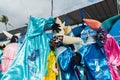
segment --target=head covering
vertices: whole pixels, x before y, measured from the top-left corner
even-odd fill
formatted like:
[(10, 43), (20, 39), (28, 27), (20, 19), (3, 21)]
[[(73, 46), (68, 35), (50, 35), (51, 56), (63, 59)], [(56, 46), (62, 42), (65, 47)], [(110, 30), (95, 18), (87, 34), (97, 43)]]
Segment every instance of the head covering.
[(102, 22), (102, 26), (109, 32), (113, 26), (116, 22), (116, 21), (120, 19), (120, 14), (119, 14), (117, 15), (116, 15), (112, 17), (108, 18), (108, 19)]
[(97, 29), (101, 26), (101, 22), (98, 21), (93, 19), (83, 19), (86, 24), (92, 29), (95, 30), (99, 30)]
[(91, 29), (96, 30), (97, 33), (96, 38), (96, 42), (97, 42), (99, 46), (104, 46), (102, 45), (106, 42), (107, 36), (107, 31), (101, 26), (101, 22), (93, 19), (83, 19), (84, 21)]

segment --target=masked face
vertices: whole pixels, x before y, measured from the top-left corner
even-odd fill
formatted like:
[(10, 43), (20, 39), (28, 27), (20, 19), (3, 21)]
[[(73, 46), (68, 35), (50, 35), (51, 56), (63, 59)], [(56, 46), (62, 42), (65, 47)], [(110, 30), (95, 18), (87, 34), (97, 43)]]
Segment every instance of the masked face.
[(105, 43), (107, 39), (107, 31), (102, 27), (100, 27), (97, 31), (96, 39), (99, 46), (103, 46)]

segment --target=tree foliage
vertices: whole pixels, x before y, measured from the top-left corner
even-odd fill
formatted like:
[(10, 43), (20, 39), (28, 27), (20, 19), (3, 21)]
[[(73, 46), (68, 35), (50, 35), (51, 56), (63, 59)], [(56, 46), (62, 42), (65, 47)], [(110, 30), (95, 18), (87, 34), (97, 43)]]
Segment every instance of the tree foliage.
[(6, 26), (8, 24), (8, 20), (9, 21), (7, 16), (3, 15), (2, 15), (0, 19), (0, 22), (4, 23)]

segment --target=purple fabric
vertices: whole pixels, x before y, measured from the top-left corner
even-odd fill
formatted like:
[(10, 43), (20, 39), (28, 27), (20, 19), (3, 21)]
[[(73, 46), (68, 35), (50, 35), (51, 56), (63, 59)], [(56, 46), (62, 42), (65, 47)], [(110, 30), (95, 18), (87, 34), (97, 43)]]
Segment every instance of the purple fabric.
[(97, 31), (97, 43), (100, 44), (104, 44), (106, 42), (107, 36), (107, 31), (102, 27), (100, 27)]

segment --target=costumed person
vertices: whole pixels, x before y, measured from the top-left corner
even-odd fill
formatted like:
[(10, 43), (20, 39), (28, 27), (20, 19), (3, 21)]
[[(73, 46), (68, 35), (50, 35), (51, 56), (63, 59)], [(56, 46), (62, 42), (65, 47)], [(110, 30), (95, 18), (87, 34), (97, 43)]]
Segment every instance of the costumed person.
[[(119, 70), (120, 65), (120, 61), (119, 63), (120, 57), (119, 59), (120, 53), (120, 48), (116, 42), (117, 42), (117, 38), (116, 40), (112, 37), (119, 36), (119, 34), (120, 28), (119, 30), (120, 23), (119, 25), (120, 19), (120, 14), (114, 16), (110, 18), (109, 18), (102, 23), (102, 26), (105, 27), (106, 31), (107, 29), (110, 35), (107, 35), (107, 40), (105, 45), (104, 46), (106, 53), (106, 54), (108, 58), (108, 62), (111, 72), (113, 79), (114, 80), (120, 80), (120, 74), (119, 72), (120, 68)], [(118, 67), (118, 72), (117, 70)]]
[(119, 29), (120, 23), (120, 14), (113, 16), (102, 22), (102, 26), (107, 30), (109, 34), (113, 36), (119, 45), (120, 47), (120, 27)]
[(12, 64), (9, 68), (7, 72), (5, 73), (1, 79), (2, 80), (44, 80), (44, 77), (47, 72), (47, 70), (46, 66), (48, 54), (50, 53), (49, 40), (49, 39), (46, 34), (45, 32), (45, 28), (46, 26), (51, 27), (53, 24), (54, 19), (53, 18), (49, 18), (48, 20), (44, 18), (39, 18), (31, 16), (30, 15), (30, 19), (29, 20), (27, 32), (23, 43), (20, 48)]
[[(57, 54), (56, 53), (57, 59), (57, 61), (60, 69), (59, 74), (59, 79), (62, 80), (80, 80), (80, 77), (77, 77), (81, 75), (77, 75), (76, 71), (75, 73), (75, 65), (78, 65), (76, 64), (75, 64), (76, 60), (74, 59), (77, 58), (78, 60), (78, 62), (80, 62), (81, 58), (81, 55), (79, 54), (75, 54), (74, 50), (75, 50), (73, 45), (71, 46), (67, 45), (69, 44), (80, 43), (82, 44), (83, 43), (82, 39), (81, 39), (78, 37), (69, 36), (67, 35), (71, 30), (71, 28), (69, 27), (65, 27), (64, 24), (65, 23), (62, 23), (57, 17), (56, 22), (53, 26), (58, 27), (58, 25), (60, 30), (54, 32), (55, 34), (51, 40), (50, 43), (51, 50), (55, 51)], [(79, 65), (80, 63), (77, 64)], [(79, 56), (79, 60), (78, 58)]]
[[(44, 79), (47, 80), (57, 80), (58, 72), (58, 66), (56, 60), (56, 56), (54, 51), (52, 47), (51, 50), (49, 54), (47, 60), (47, 64), (46, 62), (47, 66), (47, 72)], [(57, 27), (60, 27), (60, 26), (55, 27), (57, 26), (53, 26), (56, 25), (54, 21), (52, 27), (52, 30), (57, 31), (61, 30)], [(52, 38), (51, 36), (50, 39)]]
[(107, 56), (107, 62), (110, 69), (110, 71), (112, 76), (112, 80), (120, 80), (120, 73), (118, 73), (117, 68), (117, 66), (120, 66), (120, 48), (116, 41), (111, 35), (107, 35), (107, 40), (104, 46), (105, 51)]
[(58, 71), (58, 67), (56, 61), (56, 59), (55, 52), (51, 50), (48, 56), (47, 61), (47, 70), (48, 70), (45, 76), (44, 80), (57, 80)]
[[(2, 70), (4, 74), (8, 69), (12, 63), (14, 59), (15, 58), (20, 45), (18, 43), (18, 36), (14, 35), (11, 34), (5, 31), (4, 30), (4, 34), (9, 38), (10, 38), (10, 43), (6, 45), (6, 47), (4, 49), (4, 53), (2, 57)], [(8, 36), (8, 34), (9, 34), (9, 35)]]
[[(47, 72), (45, 76), (44, 80), (57, 80), (59, 70), (56, 60), (56, 54), (55, 56), (56, 53), (55, 52), (51, 50), (48, 56), (47, 61)], [(53, 37), (52, 31), (51, 30), (47, 30), (49, 31), (46, 31), (47, 35), (50, 39)], [(59, 30), (59, 28), (54, 29), (57, 30)]]
[[(60, 30), (58, 30), (55, 32), (55, 36), (53, 37), (61, 37), (62, 39), (63, 44), (71, 44), (81, 42), (82, 43), (83, 42), (81, 38), (77, 37), (69, 36), (65, 34), (68, 34), (64, 32), (64, 31), (66, 27), (64, 27), (64, 23), (62, 23), (57, 17), (56, 21), (58, 21), (55, 23), (58, 23), (54, 25), (57, 26), (58, 26), (59, 23), (60, 25), (59, 29), (60, 27)], [(67, 27), (69, 28), (71, 27)], [(70, 29), (70, 30), (71, 30), (72, 29)]]
[(0, 80), (3, 74), (2, 71), (2, 59), (3, 51), (5, 47), (4, 43), (3, 45), (0, 45)]
[[(100, 27), (99, 25), (95, 27), (94, 25), (91, 25), (91, 28), (98, 31), (96, 32), (100, 34), (98, 34), (98, 39), (102, 41), (104, 41), (100, 43), (103, 43), (104, 42), (103, 47), (104, 45), (104, 51), (107, 58), (107, 63), (109, 67), (112, 78), (112, 80), (119, 80), (120, 79), (120, 75), (117, 70), (117, 66), (119, 66), (120, 64), (119, 59), (120, 61), (119, 55), (120, 57), (120, 49), (117, 43), (116, 44), (116, 40), (110, 35), (103, 32), (105, 30), (101, 28), (103, 27)], [(116, 22), (112, 21), (113, 20), (117, 17), (114, 17), (109, 19), (110, 23), (109, 21), (109, 26), (112, 25), (113, 22), (115, 23)], [(119, 17), (116, 18), (119, 19), (120, 18), (120, 14)], [(107, 36), (105, 37), (104, 38), (105, 35)], [(87, 20), (90, 21), (92, 20)], [(98, 22), (100, 23), (99, 20)]]
[[(105, 30), (101, 27), (100, 28), (101, 24), (99, 21), (98, 21), (90, 19), (83, 19), (84, 21), (91, 29), (96, 30), (97, 34), (96, 33), (96, 37), (94, 41), (97, 41), (91, 44), (88, 44), (79, 49), (79, 53), (81, 53), (81, 54), (83, 58), (82, 57), (82, 62), (85, 67), (85, 70), (86, 80), (104, 80), (102, 79), (107, 80), (112, 80), (109, 68), (107, 62), (107, 60), (106, 55), (104, 51), (104, 47), (102, 46), (105, 42), (106, 40), (106, 36), (107, 34)], [(100, 38), (98, 37), (102, 37), (102, 39)]]

